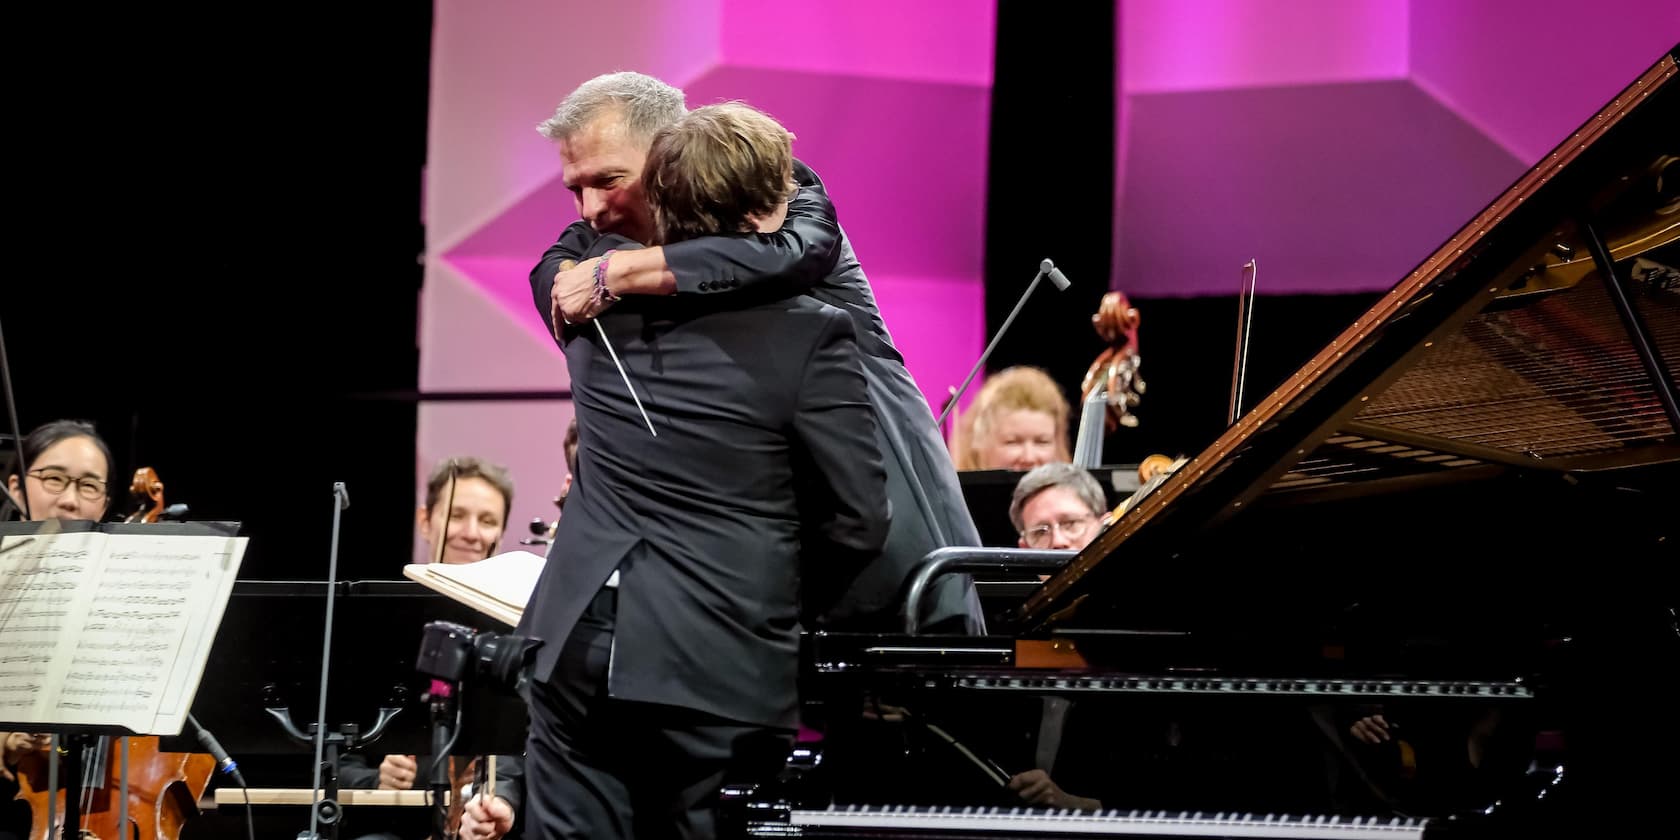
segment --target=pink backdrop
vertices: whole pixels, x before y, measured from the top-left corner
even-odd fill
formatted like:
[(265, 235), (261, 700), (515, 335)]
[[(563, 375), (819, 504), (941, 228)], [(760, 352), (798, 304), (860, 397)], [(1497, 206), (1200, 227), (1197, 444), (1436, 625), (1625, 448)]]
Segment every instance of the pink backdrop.
[(1234, 294), (1246, 260), (1257, 259), (1262, 294), (1385, 290), (1680, 39), (1680, 3), (1673, 0), (1128, 0), (1121, 0), (1118, 27), (1118, 135), (1113, 285), (1140, 297)]
[[(532, 307), (526, 275), (535, 258), (576, 214), (560, 183), (555, 150), (532, 130), (577, 83), (603, 72), (635, 68), (684, 87), (691, 105), (741, 98), (777, 115), (799, 136), (794, 151), (822, 172), (912, 373), (930, 396), (959, 381), (983, 345), (982, 245), (995, 9), (990, 0), (851, 0), (831, 3), (760, 0), (623, 0), (610, 4), (437, 0), (425, 217), (428, 238), (421, 321), (421, 387), (428, 390), (509, 390), (566, 388), (565, 366)], [(1119, 0), (1114, 284), (1138, 297), (1231, 293), (1245, 260), (1258, 258), (1262, 293), (1384, 290), (1680, 37), (1680, 2), (1656, 0)], [(451, 454), (476, 453), (509, 463), (519, 489), (514, 522), (553, 514), (548, 501), (564, 479), (559, 439), (572, 410), (564, 403), (422, 404), (416, 457), (422, 469)], [(1080, 64), (1067, 56), (1069, 84), (1078, 84)]]
[[(533, 309), (526, 275), (540, 252), (578, 215), (562, 186), (555, 149), (533, 129), (576, 84), (603, 72), (635, 68), (686, 89), (691, 106), (724, 99), (743, 99), (777, 116), (798, 136), (794, 151), (823, 175), (837, 203), (841, 221), (873, 283), (881, 310), (915, 377), (932, 394), (958, 382), (981, 349), (984, 316), (981, 277), (985, 170), (995, 11), (990, 0), (931, 0), (909, 3), (880, 0), (791, 4), (766, 0), (633, 0), (612, 4), (561, 4), (524, 0), (486, 5), (444, 0), (436, 8), (426, 217), (429, 243), (422, 303), (422, 390), (549, 389), (567, 387), (564, 362)], [(510, 464), (517, 485), (514, 523), (553, 513), (548, 501), (565, 478), (559, 438), (572, 413), (569, 405), (550, 403), (452, 403), (421, 405), (417, 457), (421, 468), (456, 453), (476, 453)]]

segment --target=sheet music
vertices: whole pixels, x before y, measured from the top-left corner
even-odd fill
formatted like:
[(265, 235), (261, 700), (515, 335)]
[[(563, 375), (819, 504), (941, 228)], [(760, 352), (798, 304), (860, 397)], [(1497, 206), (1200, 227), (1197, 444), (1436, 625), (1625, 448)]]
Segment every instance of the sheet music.
[(545, 565), (545, 558), (531, 552), (515, 550), (469, 564), (411, 564), (405, 567), (405, 576), (495, 619), (516, 627)]
[[(0, 648), (20, 659), (18, 681), (26, 688), (0, 693), (0, 720), (31, 721), (44, 725), (117, 725), (145, 734), (177, 734), (182, 728), (245, 548), (245, 538), (84, 532), (12, 538), (5, 543), (30, 541), (0, 556), (0, 577), (10, 610), (0, 614)], [(18, 643), (27, 652), (10, 653)]]
[(87, 591), (94, 577), (106, 535), (94, 531), (40, 536), (17, 536), (0, 538), (0, 720), (37, 719), (51, 688), (62, 682), (62, 668), (54, 668), (59, 643), (78, 622), (77, 593)]
[[(113, 537), (95, 592), (88, 623), (84, 627), (72, 661), (103, 662), (110, 672), (71, 671), (58, 710), (62, 717), (74, 710), (72, 691), (131, 687), (139, 696), (157, 696), (148, 709), (147, 733), (176, 734), (183, 728), (192, 690), (196, 689), (245, 547), (243, 539), (206, 536), (147, 536), (127, 534)], [(141, 622), (138, 629), (122, 630), (122, 625)]]

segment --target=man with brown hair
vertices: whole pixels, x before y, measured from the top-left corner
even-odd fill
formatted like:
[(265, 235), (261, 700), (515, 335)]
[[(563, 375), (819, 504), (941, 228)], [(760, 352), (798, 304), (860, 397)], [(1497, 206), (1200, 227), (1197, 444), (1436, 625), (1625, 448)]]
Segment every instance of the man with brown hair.
[(769, 232), (779, 228), (787, 213), (787, 204), (798, 189), (793, 177), (792, 134), (770, 117), (744, 103), (730, 102), (698, 108), (654, 136), (643, 171), (644, 188), (660, 243), (671, 243), (722, 233)]
[[(519, 633), (544, 639), (530, 691), (528, 831), (542, 838), (713, 837), (716, 796), (726, 778), (761, 778), (780, 767), (798, 720), (796, 690), (802, 591), (814, 576), (841, 582), (879, 554), (889, 525), (886, 481), (850, 316), (789, 287), (778, 294), (626, 299), (591, 324), (560, 324), (579, 425), (579, 471), (554, 540), (553, 556), (528, 604)], [(655, 134), (645, 187), (671, 240), (702, 234), (732, 235), (773, 225), (791, 190), (789, 136), (764, 115), (739, 104), (697, 110)], [(602, 132), (596, 125), (574, 149), (581, 164), (565, 177), (617, 190), (618, 163), (591, 146)], [(607, 264), (641, 246), (621, 236), (605, 236), (589, 249)]]

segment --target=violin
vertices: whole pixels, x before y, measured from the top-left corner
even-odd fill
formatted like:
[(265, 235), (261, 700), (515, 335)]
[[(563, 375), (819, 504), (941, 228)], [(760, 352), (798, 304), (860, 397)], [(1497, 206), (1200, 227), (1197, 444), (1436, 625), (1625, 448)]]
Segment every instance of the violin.
[(521, 540), (519, 544), (528, 546), (551, 544), (556, 534), (559, 522), (559, 512), (563, 512), (563, 508), (570, 489), (570, 479), (569, 477), (562, 494), (553, 498), (553, 503), (557, 510), (557, 516), (552, 520), (546, 520), (541, 517), (534, 517), (528, 525), (530, 536)]
[(1138, 330), (1141, 318), (1124, 293), (1116, 291), (1105, 294), (1092, 318), (1094, 329), (1108, 345), (1088, 368), (1081, 385), (1081, 414), (1073, 463), (1086, 469), (1100, 466), (1103, 436), (1122, 427), (1132, 428), (1138, 426), (1138, 419), (1132, 412), (1139, 404), (1147, 386), (1139, 373), (1141, 358), (1138, 353)]
[[(48, 785), (50, 755), (44, 750), (24, 756), (17, 769), (18, 799), (28, 802), (32, 813), (30, 840), (57, 840), (68, 837), (83, 840), (178, 840), (186, 820), (199, 813), (197, 805), (215, 768), (215, 760), (209, 754), (162, 752), (156, 736), (115, 737), (101, 736), (69, 747), (80, 751), (80, 822), (76, 835), (64, 834), (66, 790)], [(129, 491), (137, 508), (124, 522), (157, 523), (164, 510), (163, 483), (149, 466), (137, 470)], [(122, 744), (128, 743), (128, 826), (119, 826)], [(55, 816), (54, 825), (48, 826), (49, 809)], [(60, 759), (69, 755), (69, 750), (60, 747)]]

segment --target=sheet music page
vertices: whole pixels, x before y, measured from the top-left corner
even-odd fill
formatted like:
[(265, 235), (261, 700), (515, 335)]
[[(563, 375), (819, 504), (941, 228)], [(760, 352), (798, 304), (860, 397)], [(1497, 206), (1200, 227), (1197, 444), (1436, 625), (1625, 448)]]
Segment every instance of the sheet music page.
[(508, 606), (522, 611), (529, 600), (545, 564), (545, 558), (531, 552), (516, 550), (493, 556), (477, 562), (462, 564), (424, 564), (418, 571), (423, 574), (439, 576), (483, 594)]
[[(104, 568), (114, 590), (122, 590), (122, 597), (140, 606), (179, 609), (179, 620), (184, 634), (168, 659), (162, 694), (146, 734), (178, 734), (184, 727), (246, 547), (247, 538), (218, 536), (146, 536), (126, 534), (112, 537)], [(161, 589), (164, 577), (170, 578), (172, 591)]]
[(98, 532), (0, 537), (0, 721), (40, 721), (48, 719), (49, 700), (63, 680), (66, 663), (58, 655), (60, 644), (83, 621), (87, 602), (77, 594), (88, 591), (96, 574), (107, 536)]
[[(178, 734), (184, 724), (245, 548), (245, 537), (76, 532), (7, 539), (5, 543), (28, 541), (0, 556), (1, 597), (18, 599), (0, 626), (0, 649), (18, 661), (0, 670), (19, 670), (3, 684), (18, 687), (0, 694), (0, 717), (50, 728), (56, 725), (121, 726), (139, 734)], [(32, 701), (27, 714), (21, 704)]]
[(517, 626), (546, 561), (542, 556), (523, 551), (512, 551), (470, 564), (411, 564), (405, 567), (405, 576), (481, 613), (511, 626)]

